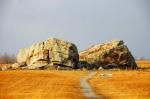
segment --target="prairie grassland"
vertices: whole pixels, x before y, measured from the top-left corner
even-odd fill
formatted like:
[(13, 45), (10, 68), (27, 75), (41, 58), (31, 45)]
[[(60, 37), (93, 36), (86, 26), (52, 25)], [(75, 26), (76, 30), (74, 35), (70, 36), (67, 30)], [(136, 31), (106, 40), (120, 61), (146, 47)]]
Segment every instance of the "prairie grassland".
[[(109, 99), (149, 99), (150, 97), (150, 71), (126, 71), (128, 70), (123, 71), (119, 70), (114, 71), (110, 70), (112, 71), (98, 71), (96, 75), (89, 82), (93, 88), (95, 92), (99, 95), (103, 95), (105, 97)], [(103, 74), (112, 74), (112, 76), (104, 77), (100, 75)]]
[(69, 98), (74, 99), (83, 99), (85, 98), (83, 94), (82, 95), (82, 90), (80, 87), (79, 82), (80, 78), (88, 74), (87, 73), (86, 71), (66, 71), (48, 70), (9, 70), (7, 71), (0, 71), (0, 99), (21, 99), (19, 98), (28, 99), (65, 99)]
[(150, 60), (136, 60), (136, 62), (138, 66), (139, 67), (147, 69), (150, 69)]

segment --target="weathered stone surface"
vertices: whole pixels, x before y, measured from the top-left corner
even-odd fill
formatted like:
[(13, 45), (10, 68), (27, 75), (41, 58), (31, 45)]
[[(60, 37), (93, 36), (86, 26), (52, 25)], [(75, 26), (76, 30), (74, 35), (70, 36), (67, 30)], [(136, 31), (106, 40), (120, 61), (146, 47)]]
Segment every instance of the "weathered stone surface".
[(79, 58), (78, 51), (75, 45), (66, 41), (60, 40), (55, 38), (51, 38), (47, 40), (39, 43), (33, 44), (30, 48), (24, 49), (20, 49), (18, 54), (17, 57), (17, 62), (20, 63), (25, 63), (30, 69), (34, 69), (38, 68), (47, 67), (48, 64), (63, 66), (69, 66), (76, 69)]
[(87, 68), (99, 68), (101, 65), (104, 69), (111, 68), (129, 68), (133, 69), (137, 67), (136, 63), (135, 62), (134, 58), (128, 49), (128, 48), (124, 43), (122, 40), (112, 40), (111, 42), (95, 45), (88, 49), (79, 53), (80, 61), (80, 63), (79, 63), (81, 67), (85, 67), (83, 63), (86, 63), (86, 67), (88, 63), (88, 65), (91, 66)]

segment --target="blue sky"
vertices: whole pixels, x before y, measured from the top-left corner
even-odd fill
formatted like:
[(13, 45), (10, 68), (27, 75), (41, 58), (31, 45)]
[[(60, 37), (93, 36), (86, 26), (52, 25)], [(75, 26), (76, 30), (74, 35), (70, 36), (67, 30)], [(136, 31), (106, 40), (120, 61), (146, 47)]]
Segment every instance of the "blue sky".
[(34, 43), (48, 39), (49, 37), (53, 37), (63, 39), (75, 43), (77, 46), (79, 51), (83, 50), (91, 46), (91, 45), (109, 41), (113, 39), (120, 39), (124, 41), (127, 45), (134, 56), (138, 58), (143, 57), (150, 58), (150, 15), (150, 0), (0, 0), (0, 54), (6, 52), (12, 54), (16, 54), (19, 48), (25, 48), (30, 46)]

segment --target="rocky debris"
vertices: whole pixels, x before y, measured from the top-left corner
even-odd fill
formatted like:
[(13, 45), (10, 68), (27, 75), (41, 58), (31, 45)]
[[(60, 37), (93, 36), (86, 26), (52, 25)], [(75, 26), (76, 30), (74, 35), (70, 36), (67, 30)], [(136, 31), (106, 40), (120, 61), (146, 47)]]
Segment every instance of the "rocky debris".
[(79, 53), (80, 62), (80, 66), (81, 68), (84, 64), (82, 63), (88, 64), (88, 68), (94, 68), (99, 69), (97, 68), (101, 67), (105, 69), (114, 68), (119, 68), (123, 69), (127, 68), (129, 69), (133, 69), (137, 68), (137, 66), (135, 62), (134, 58), (131, 53), (128, 49), (128, 48), (124, 43), (122, 40), (113, 40), (111, 41), (106, 43), (95, 45), (88, 49)]
[(23, 63), (15, 63), (11, 65), (11, 69), (13, 70), (20, 69), (27, 69), (27, 66), (25, 62), (21, 62)]
[(1, 64), (0, 66), (0, 70), (3, 71), (7, 70), (11, 68), (12, 64)]
[(63, 66), (65, 67), (59, 66), (58, 65), (57, 70), (69, 70), (73, 69), (68, 66), (67, 67)]
[(21, 65), (17, 64), (19, 63), (14, 63), (13, 65), (12, 63), (11, 69), (16, 70), (14, 69), (19, 69)]
[(103, 78), (108, 77), (112, 77), (112, 74), (108, 74), (110, 73), (106, 74), (100, 74), (100, 77), (105, 77)]
[(6, 66), (2, 66), (1, 65), (0, 70), (4, 71), (8, 69), (8, 67)]
[(98, 70), (103, 70), (104, 68), (103, 67), (99, 67)]
[(55, 66), (53, 65), (62, 66), (67, 66), (73, 68), (77, 68), (78, 60), (79, 62), (79, 57), (77, 47), (73, 44), (63, 40), (61, 40), (54, 38), (50, 38), (47, 40), (39, 43), (33, 44), (30, 48), (24, 49), (20, 49), (18, 54), (17, 57), (17, 61), (20, 66), (27, 66), (29, 70), (30, 69), (45, 69), (49, 67), (49, 64)]

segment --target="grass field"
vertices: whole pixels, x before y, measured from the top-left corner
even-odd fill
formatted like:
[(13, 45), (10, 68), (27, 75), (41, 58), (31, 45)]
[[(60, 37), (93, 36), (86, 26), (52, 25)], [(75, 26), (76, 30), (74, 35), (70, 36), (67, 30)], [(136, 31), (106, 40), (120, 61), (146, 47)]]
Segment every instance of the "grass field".
[[(84, 99), (85, 97), (80, 86), (80, 78), (86, 76), (88, 73), (88, 71), (81, 71), (77, 70), (77, 71), (70, 70), (66, 71), (60, 70), (62, 71), (54, 70), (8, 70), (4, 71), (0, 71), (0, 99), (31, 99), (80, 99)], [(135, 62), (137, 63), (139, 67), (144, 68), (145, 68), (143, 71), (143, 69), (131, 71), (123, 70), (101, 70), (97, 71), (97, 73), (93, 78), (89, 80), (89, 82), (92, 87), (92, 88), (98, 95), (106, 97), (106, 99), (149, 99), (150, 95), (150, 61), (148, 60), (142, 61), (144, 60), (139, 60)], [(0, 66), (7, 66), (7, 64), (1, 64)], [(108, 76), (104, 76), (104, 74), (113, 74)]]
[[(98, 95), (102, 95), (106, 97), (106, 99), (149, 99), (150, 97), (150, 71), (123, 71), (118, 70), (114, 71), (98, 71), (96, 76), (92, 79), (89, 81), (94, 90)], [(104, 74), (112, 74), (112, 76), (101, 76)]]
[(150, 60), (136, 60), (136, 62), (138, 66), (139, 67), (147, 69), (150, 69)]
[(80, 87), (79, 82), (80, 78), (87, 74), (87, 72), (83, 71), (66, 71), (48, 70), (38, 70), (40, 71), (34, 70), (13, 70), (9, 71), (0, 71), (0, 99), (21, 99), (19, 98), (28, 99), (68, 99), (83, 99), (85, 98)]

